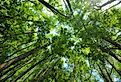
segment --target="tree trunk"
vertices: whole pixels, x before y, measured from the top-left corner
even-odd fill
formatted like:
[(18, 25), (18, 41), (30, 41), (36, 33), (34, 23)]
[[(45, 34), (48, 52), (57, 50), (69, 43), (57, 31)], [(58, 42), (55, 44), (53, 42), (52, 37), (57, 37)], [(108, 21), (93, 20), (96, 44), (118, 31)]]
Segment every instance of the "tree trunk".
[(12, 59), (0, 65), (0, 72), (5, 69), (14, 64), (23, 59), (24, 59), (29, 56), (37, 52), (42, 48), (48, 47), (46, 46), (49, 44), (45, 44), (45, 45), (41, 47), (42, 46), (39, 46), (35, 48), (28, 52), (26, 52), (26, 53)]
[(121, 44), (118, 43), (114, 41), (110, 38), (103, 38), (104, 40), (110, 43), (116, 47), (120, 50), (121, 50)]
[(121, 76), (121, 71), (116, 68), (108, 59), (105, 60), (114, 68), (117, 73)]
[(105, 47), (100, 46), (100, 50), (103, 52), (107, 53), (108, 54), (114, 58), (121, 63), (121, 57), (116, 54), (108, 49), (103, 48)]
[(50, 57), (52, 55), (49, 55), (43, 59), (32, 66), (28, 68), (28, 69), (23, 72), (13, 81), (11, 82), (15, 82), (23, 76), (32, 69), (43, 61)]
[(102, 75), (102, 76), (105, 81), (106, 82), (110, 82), (110, 80), (108, 79), (100, 66), (100, 65), (97, 64), (98, 67)]

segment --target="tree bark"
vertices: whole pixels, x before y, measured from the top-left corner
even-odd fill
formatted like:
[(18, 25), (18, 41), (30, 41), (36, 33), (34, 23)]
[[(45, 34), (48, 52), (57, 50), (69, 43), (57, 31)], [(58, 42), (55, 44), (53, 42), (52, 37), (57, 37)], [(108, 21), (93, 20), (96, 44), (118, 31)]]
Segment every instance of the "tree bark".
[(66, 0), (67, 3), (71, 13), (71, 15), (73, 15), (73, 11), (71, 7), (71, 5), (69, 0)]
[(43, 76), (39, 77), (38, 81), (36, 82), (43, 82), (44, 79), (49, 75), (51, 71), (59, 60), (61, 59), (59, 58), (55, 60), (54, 64), (52, 64), (52, 66), (45, 72)]
[(121, 63), (121, 57), (116, 54), (108, 49), (103, 48), (105, 47), (100, 46), (100, 50), (103, 52), (107, 53), (114, 58), (119, 62)]
[(28, 68), (28, 69), (23, 72), (13, 81), (11, 82), (15, 82), (23, 76), (32, 69), (39, 64), (51, 56), (52, 55), (49, 55), (43, 59), (32, 66)]
[(110, 38), (103, 38), (104, 40), (110, 43), (116, 47), (120, 50), (121, 50), (121, 44), (118, 43), (114, 41)]
[(42, 48), (44, 48), (48, 46), (48, 44), (43, 45), (45, 46), (39, 46), (35, 48), (28, 52), (26, 52), (26, 53), (12, 59), (7, 62), (4, 63), (0, 65), (0, 72), (5, 69), (16, 63), (21, 60), (24, 59), (29, 56), (37, 52)]
[(110, 82), (104, 73), (100, 66), (100, 65), (97, 64), (98, 67), (101, 73), (103, 78), (105, 81), (106, 82)]
[(116, 68), (108, 59), (105, 60), (114, 68), (117, 73), (121, 76), (121, 71)]
[(110, 82), (114, 82), (113, 81), (108, 71), (104, 65), (104, 68), (107, 74), (110, 81)]

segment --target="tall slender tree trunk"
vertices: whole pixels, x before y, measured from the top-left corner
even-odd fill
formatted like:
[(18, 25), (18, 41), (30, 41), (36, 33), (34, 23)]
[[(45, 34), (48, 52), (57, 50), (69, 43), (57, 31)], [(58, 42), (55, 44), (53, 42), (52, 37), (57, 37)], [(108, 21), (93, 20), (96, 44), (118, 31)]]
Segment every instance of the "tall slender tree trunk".
[(39, 46), (35, 48), (28, 52), (26, 52), (26, 53), (12, 59), (0, 65), (0, 72), (5, 69), (18, 62), (22, 60), (23, 59), (24, 59), (29, 56), (33, 54), (38, 52), (40, 49), (45, 48), (49, 45), (47, 44), (43, 45), (45, 46)]
[(121, 76), (121, 71), (116, 68), (114, 64), (113, 64), (107, 59), (105, 60), (114, 68), (117, 73)]
[(99, 68), (100, 72), (101, 73), (103, 78), (105, 81), (106, 82), (110, 82), (110, 81), (105, 74), (100, 66), (100, 65), (97, 64), (98, 68)]

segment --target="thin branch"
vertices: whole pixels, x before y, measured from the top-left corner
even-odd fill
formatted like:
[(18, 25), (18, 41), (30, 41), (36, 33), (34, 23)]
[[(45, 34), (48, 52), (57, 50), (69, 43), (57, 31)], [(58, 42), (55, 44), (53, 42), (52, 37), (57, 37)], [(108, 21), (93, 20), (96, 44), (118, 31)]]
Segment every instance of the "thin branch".
[(117, 0), (111, 0), (109, 1), (108, 1), (100, 6), (96, 6), (100, 8), (98, 9), (100, 9), (105, 6), (110, 4), (115, 1)]
[(37, 0), (52, 11), (52, 12), (57, 14), (57, 13), (65, 17), (68, 17), (66, 16), (56, 9), (48, 3), (46, 1), (42, 0)]
[(119, 2), (112, 6), (105, 10), (108, 10), (120, 4), (121, 2), (120, 0)]
[(69, 0), (66, 0), (67, 3), (71, 13), (71, 15), (73, 15), (73, 11)]

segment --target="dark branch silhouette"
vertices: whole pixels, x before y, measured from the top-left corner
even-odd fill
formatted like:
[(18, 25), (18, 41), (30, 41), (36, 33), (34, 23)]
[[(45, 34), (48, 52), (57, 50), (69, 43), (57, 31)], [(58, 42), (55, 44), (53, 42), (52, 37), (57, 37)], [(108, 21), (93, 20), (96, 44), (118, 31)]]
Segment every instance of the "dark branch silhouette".
[(104, 40), (110, 43), (116, 47), (120, 50), (121, 50), (121, 44), (118, 43), (114, 41), (110, 38), (103, 38)]
[(73, 15), (73, 11), (69, 0), (66, 0), (67, 3), (71, 13), (71, 15)]
[(100, 46), (100, 49), (101, 51), (106, 53), (113, 57), (118, 61), (121, 63), (121, 57), (116, 54), (108, 49), (104, 48), (105, 47)]
[(66, 16), (56, 9), (48, 3), (46, 1), (42, 0), (37, 0), (49, 9), (54, 13), (59, 14), (65, 17), (68, 17)]
[(108, 1), (100, 6), (98, 6), (100, 9), (105, 6), (112, 3), (113, 2), (117, 0), (111, 0), (109, 1)]

